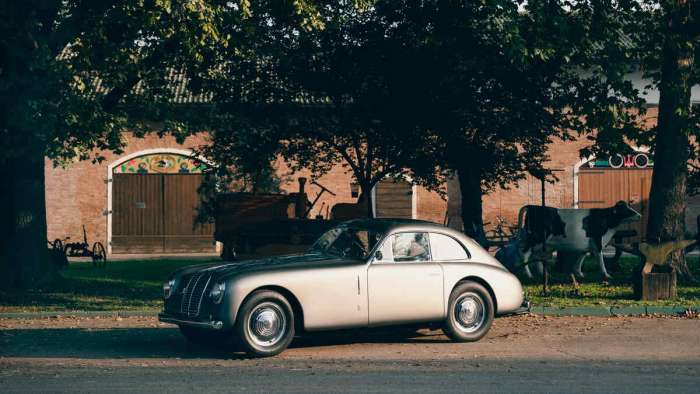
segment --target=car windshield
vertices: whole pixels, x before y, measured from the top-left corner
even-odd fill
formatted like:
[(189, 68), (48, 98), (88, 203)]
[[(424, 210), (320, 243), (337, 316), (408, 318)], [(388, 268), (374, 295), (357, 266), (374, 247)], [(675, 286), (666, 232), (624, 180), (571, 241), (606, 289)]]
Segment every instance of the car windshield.
[(363, 260), (368, 258), (371, 251), (374, 247), (383, 237), (382, 233), (373, 229), (340, 226), (332, 229), (323, 234), (310, 248), (311, 253), (324, 253), (352, 259), (359, 259)]

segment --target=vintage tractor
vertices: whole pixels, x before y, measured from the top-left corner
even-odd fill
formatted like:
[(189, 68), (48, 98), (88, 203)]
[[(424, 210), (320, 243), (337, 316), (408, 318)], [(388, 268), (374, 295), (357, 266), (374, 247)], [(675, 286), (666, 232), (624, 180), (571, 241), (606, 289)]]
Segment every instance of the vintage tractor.
[(321, 234), (335, 225), (336, 221), (324, 219), (321, 215), (314, 219), (308, 219), (309, 213), (325, 192), (335, 196), (333, 192), (316, 182), (311, 184), (321, 188), (313, 202), (309, 202), (305, 190), (306, 178), (299, 178), (299, 192), (289, 194), (256, 194), (244, 192), (224, 193), (217, 196), (215, 219), (215, 239), (223, 244), (221, 256), (225, 260), (234, 260), (239, 253), (251, 254), (263, 245), (278, 244), (293, 246), (297, 249), (302, 249), (305, 245), (309, 245)]

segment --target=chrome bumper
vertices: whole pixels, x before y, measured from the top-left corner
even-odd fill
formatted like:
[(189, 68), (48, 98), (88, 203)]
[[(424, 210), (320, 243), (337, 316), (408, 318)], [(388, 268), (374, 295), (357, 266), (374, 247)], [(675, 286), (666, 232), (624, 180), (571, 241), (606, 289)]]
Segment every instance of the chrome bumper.
[(158, 316), (159, 321), (166, 323), (174, 324), (207, 329), (216, 330), (221, 330), (223, 327), (223, 321), (214, 321), (204, 322), (185, 320), (179, 319), (163, 313), (160, 313)]
[(526, 314), (531, 312), (531, 310), (532, 306), (530, 301), (526, 299), (525, 299), (519, 308), (516, 309), (505, 313), (498, 314), (498, 316), (508, 316)]

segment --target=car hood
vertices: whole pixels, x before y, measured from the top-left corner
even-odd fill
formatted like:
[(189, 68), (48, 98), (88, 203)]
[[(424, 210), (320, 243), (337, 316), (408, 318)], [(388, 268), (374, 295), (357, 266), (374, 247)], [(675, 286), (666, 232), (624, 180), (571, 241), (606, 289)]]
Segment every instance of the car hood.
[(335, 267), (340, 266), (362, 264), (359, 260), (344, 259), (339, 257), (325, 254), (308, 253), (302, 254), (279, 256), (267, 258), (223, 263), (217, 263), (203, 264), (186, 267), (176, 272), (173, 276), (181, 276), (197, 272), (210, 271), (213, 273), (213, 277), (218, 280), (227, 277), (244, 273), (274, 271), (278, 270)]

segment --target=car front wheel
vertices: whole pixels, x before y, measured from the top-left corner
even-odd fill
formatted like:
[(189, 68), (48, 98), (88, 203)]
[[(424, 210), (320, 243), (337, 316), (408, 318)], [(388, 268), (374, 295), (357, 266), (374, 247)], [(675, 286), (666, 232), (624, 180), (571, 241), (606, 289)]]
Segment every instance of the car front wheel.
[(466, 281), (458, 284), (453, 290), (450, 296), (448, 314), (445, 324), (445, 332), (452, 340), (460, 342), (470, 342), (477, 341), (483, 337), (490, 329), (494, 316), (494, 310), (493, 301), (488, 291), (480, 284), (470, 281)]
[(236, 324), (236, 333), (240, 342), (244, 349), (250, 356), (265, 357), (277, 355), (287, 348), (294, 336), (294, 314), (291, 306), (285, 297), (275, 291), (261, 290), (253, 293), (241, 307)]

